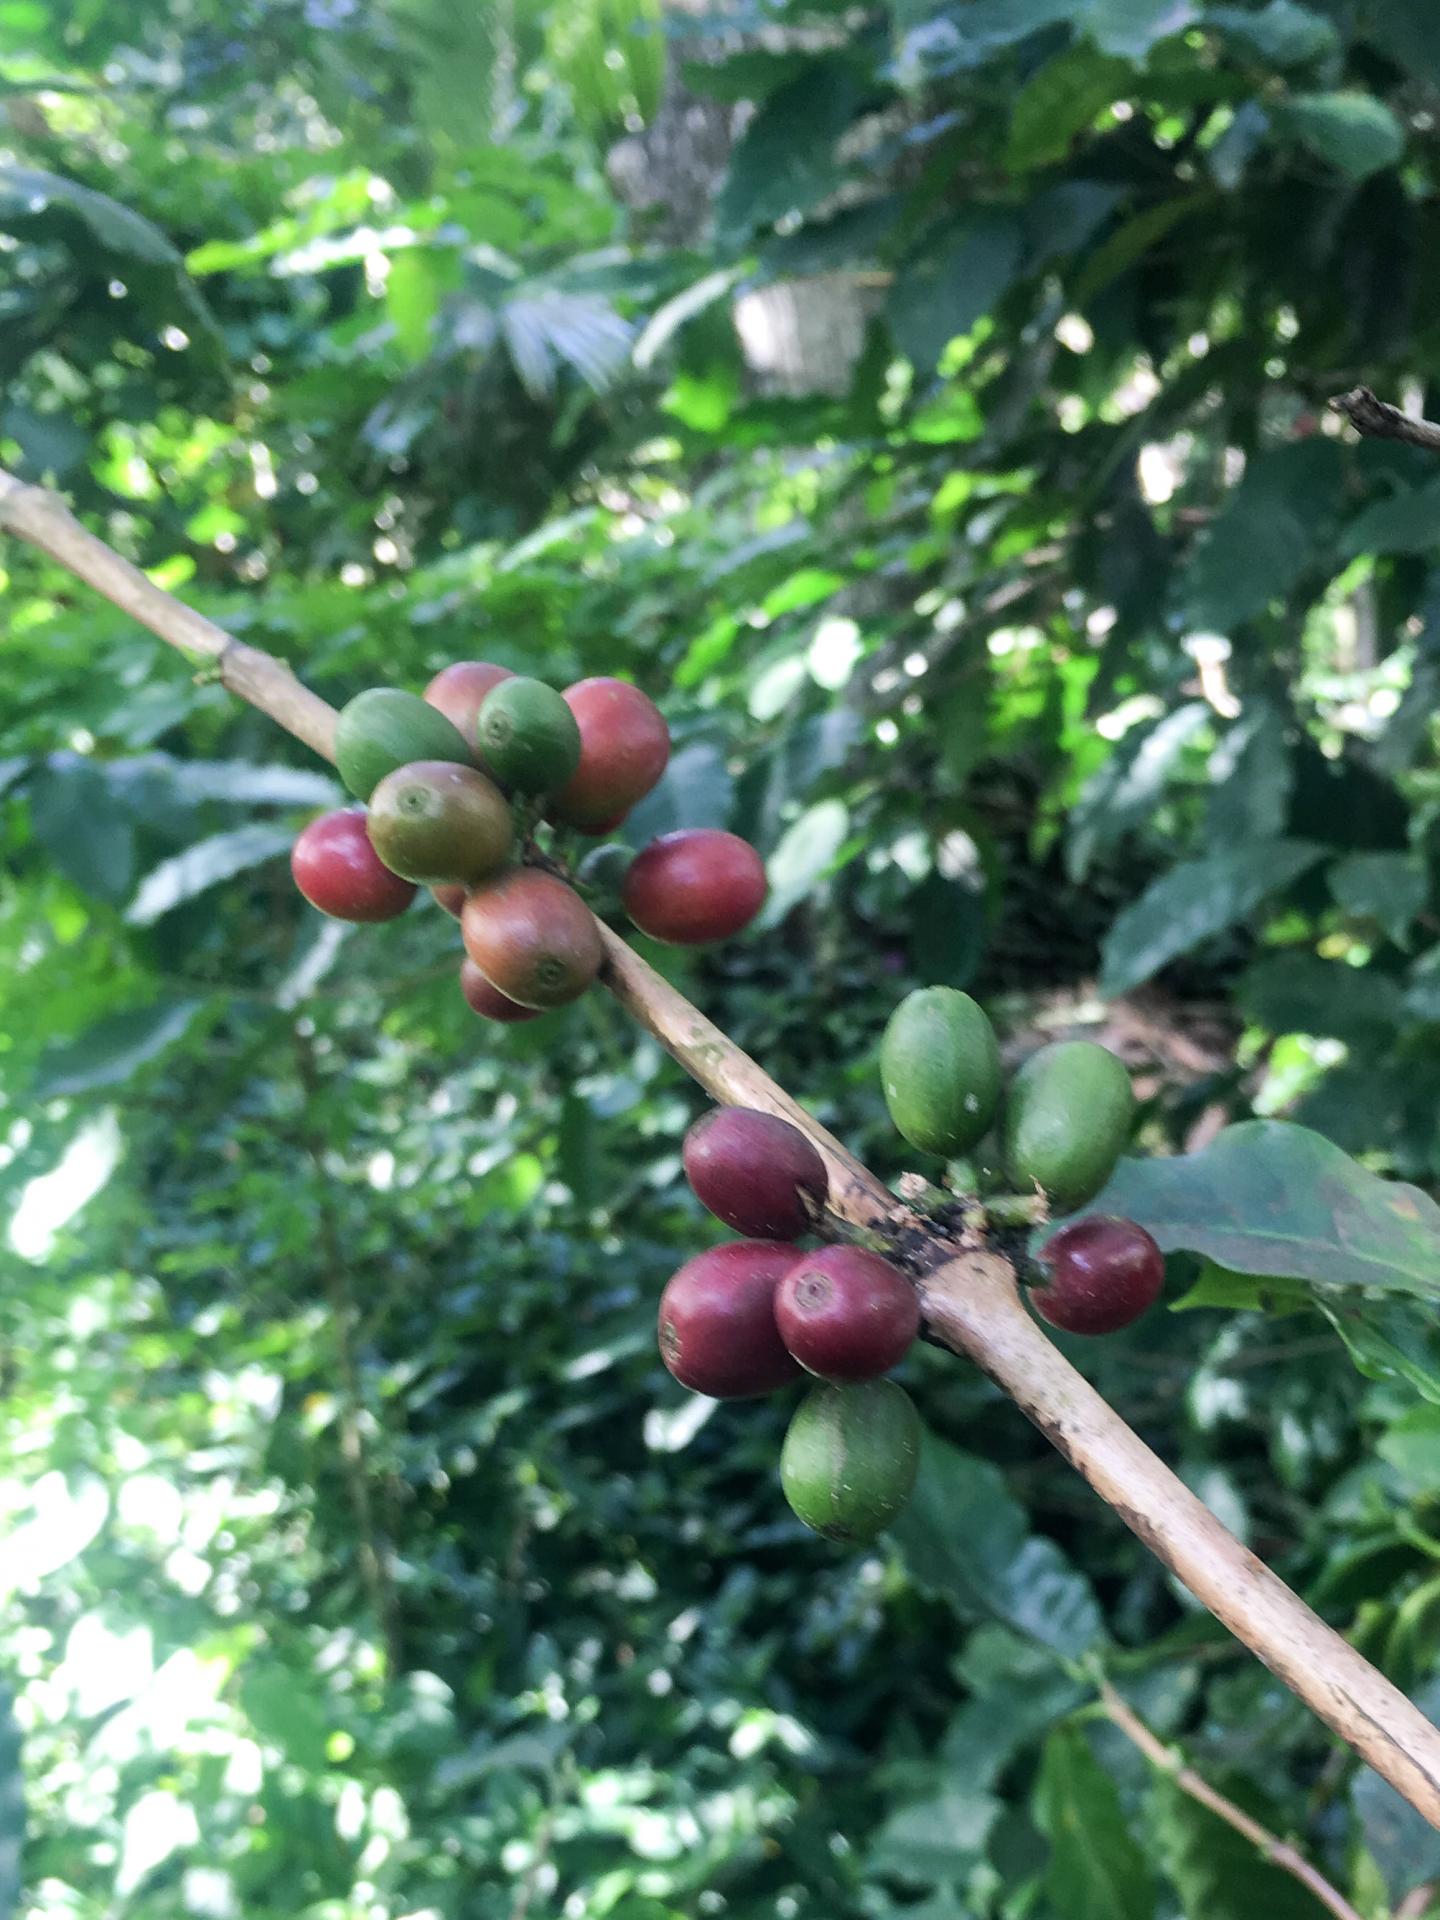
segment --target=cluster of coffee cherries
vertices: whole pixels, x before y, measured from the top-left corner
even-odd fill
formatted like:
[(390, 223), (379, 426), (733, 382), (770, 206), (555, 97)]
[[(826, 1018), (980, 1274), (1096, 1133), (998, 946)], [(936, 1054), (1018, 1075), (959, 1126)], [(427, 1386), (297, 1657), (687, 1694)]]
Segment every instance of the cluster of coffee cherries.
[(686, 1134), (683, 1159), (690, 1185), (706, 1209), (744, 1238), (704, 1251), (677, 1270), (664, 1289), (658, 1315), (658, 1346), (666, 1367), (685, 1387), (719, 1400), (767, 1395), (809, 1375), (817, 1380), (790, 1422), (781, 1455), (781, 1478), (786, 1497), (800, 1520), (829, 1538), (856, 1545), (870, 1541), (900, 1512), (909, 1496), (918, 1466), (919, 1419), (904, 1389), (884, 1376), (900, 1361), (920, 1331), (916, 1286), (892, 1261), (862, 1246), (840, 1243), (800, 1252), (795, 1243), (824, 1223), (829, 1179), (819, 1151), (799, 1129), (771, 1113), (735, 1106), (708, 1112)]
[[(914, 991), (894, 1010), (881, 1049), (881, 1082), (893, 1122), (910, 1144), (952, 1162), (969, 1155), (964, 1184), (985, 1189), (997, 1174), (1016, 1198), (1036, 1203), (1047, 1219), (1075, 1212), (1102, 1192), (1131, 1136), (1135, 1105), (1129, 1075), (1120, 1059), (1095, 1042), (1076, 1040), (1050, 1043), (1030, 1055), (1006, 1087), (994, 1030), (979, 1003), (956, 989), (937, 987)], [(1154, 1238), (1134, 1220), (1096, 1213), (1063, 1225), (1045, 1240), (1037, 1255), (1020, 1263), (1036, 1312), (1060, 1330), (1086, 1335), (1110, 1334), (1132, 1324), (1154, 1304), (1164, 1283), (1164, 1258)]]
[[(331, 917), (360, 922), (388, 921), (406, 910), (423, 884), (459, 922), (465, 953), (460, 988), (476, 1014), (505, 1024), (525, 1021), (578, 998), (596, 977), (604, 958), (601, 931), (585, 899), (553, 867), (530, 858), (540, 824), (597, 838), (613, 834), (662, 777), (670, 756), (670, 732), (654, 703), (633, 684), (609, 677), (588, 678), (562, 691), (488, 661), (456, 661), (436, 675), (421, 696), (391, 688), (373, 688), (352, 698), (338, 718), (335, 764), (358, 806), (325, 814), (305, 827), (292, 851), (292, 875), (307, 900)], [(666, 833), (633, 855), (620, 844), (595, 849), (576, 877), (618, 891), (625, 911), (641, 932), (669, 944), (700, 945), (734, 936), (752, 921), (767, 896), (764, 866), (753, 846), (727, 831), (696, 829)]]

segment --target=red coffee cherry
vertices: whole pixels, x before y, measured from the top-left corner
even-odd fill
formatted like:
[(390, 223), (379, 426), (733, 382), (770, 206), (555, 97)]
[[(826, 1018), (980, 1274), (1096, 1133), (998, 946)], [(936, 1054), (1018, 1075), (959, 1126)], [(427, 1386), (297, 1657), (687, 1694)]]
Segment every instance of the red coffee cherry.
[(478, 714), (483, 701), (496, 684), (514, 677), (511, 670), (489, 661), (468, 660), (452, 663), (434, 676), (424, 691), (424, 699), (447, 716), (473, 747), (476, 743)]
[(429, 891), (440, 906), (455, 919), (459, 920), (462, 914), (468, 889), (463, 883), (432, 886)]
[(809, 1231), (812, 1223), (803, 1198), (807, 1194), (822, 1204), (829, 1189), (825, 1165), (817, 1149), (797, 1128), (775, 1115), (752, 1109), (717, 1108), (700, 1117), (686, 1135), (683, 1152), (685, 1171), (696, 1196), (711, 1213), (747, 1238), (782, 1241), (795, 1240)]
[(916, 1338), (921, 1321), (917, 1290), (893, 1264), (873, 1252), (847, 1245), (835, 1245), (801, 1255), (781, 1281), (776, 1293), (775, 1317), (785, 1347), (806, 1370), (834, 1383), (856, 1383), (877, 1378), (897, 1364)]
[(1118, 1331), (1139, 1319), (1158, 1299), (1164, 1283), (1164, 1256), (1152, 1236), (1135, 1222), (1114, 1216), (1089, 1216), (1062, 1227), (1037, 1255), (1038, 1264), (1049, 1273), (1049, 1284), (1031, 1291), (1030, 1300), (1041, 1317), (1056, 1327), (1076, 1334), (1097, 1335)]
[(555, 876), (533, 869), (521, 868), (468, 895), (461, 917), (462, 938), (468, 955), (492, 985), (523, 1006), (544, 1009), (578, 999), (596, 976), (604, 954), (596, 919), (574, 891)]
[(581, 734), (581, 759), (575, 772), (553, 798), (550, 809), (552, 818), (596, 836), (613, 831), (636, 804), (656, 786), (668, 763), (671, 745), (668, 727), (654, 702), (637, 687), (614, 678), (596, 677), (572, 685), (563, 696), (576, 718)]
[(683, 1265), (667, 1284), (661, 1299), (658, 1320), (659, 1351), (673, 1377), (692, 1390), (717, 1399), (740, 1398), (770, 1393), (801, 1376), (799, 1366), (784, 1347), (774, 1319), (774, 1297), (777, 1284), (795, 1257), (792, 1249), (773, 1242), (740, 1241), (706, 1251)]
[(333, 918), (360, 923), (375, 923), (393, 919), (408, 909), (417, 887), (386, 869), (368, 838), (365, 808), (351, 808), (330, 812), (311, 822), (300, 834), (292, 850), (291, 867), (296, 886), (311, 904)]
[(468, 1004), (476, 1014), (489, 1020), (507, 1024), (523, 1023), (540, 1017), (540, 1009), (525, 1007), (510, 999), (491, 984), (467, 956), (461, 963), (459, 978), (461, 990)]
[(740, 837), (717, 829), (690, 829), (669, 833), (650, 843), (630, 865), (623, 891), (625, 910), (639, 929), (655, 939), (678, 945), (700, 945), (728, 938), (745, 929), (762, 907), (768, 890), (764, 866), (758, 852)]

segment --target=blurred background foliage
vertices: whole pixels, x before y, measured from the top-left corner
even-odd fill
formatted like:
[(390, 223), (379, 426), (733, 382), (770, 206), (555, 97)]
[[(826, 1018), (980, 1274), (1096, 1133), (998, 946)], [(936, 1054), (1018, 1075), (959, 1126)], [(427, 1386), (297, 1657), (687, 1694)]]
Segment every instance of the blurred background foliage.
[[(1440, 343), (1440, 17), (1414, 0), (894, 0), (888, 5), (532, 0), (0, 0), (0, 456), (230, 630), (285, 656), (331, 699), (479, 654), (550, 677), (630, 674), (663, 702), (678, 742), (673, 772), (634, 827), (728, 823), (763, 848), (775, 888), (763, 931), (711, 957), (651, 956), (887, 1177), (907, 1164), (881, 1110), (873, 1056), (889, 1008), (916, 981), (970, 986), (995, 1013), (1012, 1060), (1044, 1034), (1094, 1033), (1135, 1071), (1147, 1151), (1178, 1152), (1251, 1115), (1297, 1117), (1384, 1173), (1440, 1184), (1440, 819), (1432, 714), (1440, 688), (1440, 467), (1413, 449), (1346, 441), (1324, 400), (1359, 381), (1419, 404)], [(31, 552), (2, 551), (0, 878), (0, 1444), (8, 1536), (0, 1568), (0, 1909), (44, 1920), (683, 1920), (1315, 1919), (1318, 1903), (1155, 1774), (1094, 1708), (1101, 1670), (1233, 1797), (1302, 1843), (1365, 1915), (1424, 1912), (1440, 1842), (1195, 1608), (981, 1378), (927, 1349), (907, 1369), (934, 1443), (900, 1542), (846, 1557), (790, 1521), (773, 1470), (786, 1408), (689, 1401), (657, 1364), (651, 1318), (664, 1275), (711, 1234), (678, 1175), (696, 1091), (600, 997), (529, 1028), (480, 1031), (456, 992), (454, 925), (428, 904), (380, 931), (325, 925), (292, 892), (283, 853), (333, 783), (298, 748)], [(1225, 1520), (1417, 1698), (1440, 1707), (1440, 1372), (1417, 1324), (1383, 1301), (1354, 1339), (1367, 1379), (1306, 1301), (1208, 1270), (1190, 1312), (1157, 1315), (1079, 1362)]]

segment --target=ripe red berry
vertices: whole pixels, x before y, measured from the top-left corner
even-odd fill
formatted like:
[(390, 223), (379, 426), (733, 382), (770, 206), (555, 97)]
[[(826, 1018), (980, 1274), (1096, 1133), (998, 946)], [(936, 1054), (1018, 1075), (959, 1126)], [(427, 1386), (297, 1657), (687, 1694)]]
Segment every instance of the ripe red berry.
[(372, 923), (392, 919), (404, 912), (414, 898), (416, 886), (387, 870), (369, 840), (364, 808), (349, 808), (321, 815), (303, 830), (292, 849), (291, 867), (296, 886), (311, 904), (332, 917), (353, 922)]
[(534, 869), (521, 868), (468, 895), (461, 917), (462, 936), (468, 956), (492, 984), (521, 1005), (544, 1009), (578, 999), (597, 974), (604, 954), (597, 921), (575, 892), (557, 877)]
[(457, 920), (461, 917), (468, 890), (463, 883), (433, 885), (430, 890), (437, 903), (449, 914)]
[(579, 767), (552, 799), (551, 810), (554, 819), (596, 835), (612, 831), (629, 811), (656, 786), (668, 763), (671, 742), (667, 725), (653, 701), (639, 689), (615, 678), (595, 677), (567, 688), (563, 696), (577, 720), (582, 738)]
[(920, 1312), (916, 1289), (895, 1266), (877, 1254), (854, 1246), (835, 1245), (801, 1255), (777, 1287), (775, 1306), (776, 1323), (787, 1350), (810, 1372), (835, 1383), (857, 1383), (882, 1376), (902, 1358), (919, 1332)]
[(1037, 1312), (1053, 1326), (1077, 1334), (1095, 1335), (1118, 1331), (1139, 1319), (1158, 1299), (1164, 1280), (1164, 1257), (1152, 1236), (1135, 1222), (1111, 1216), (1091, 1215), (1060, 1228), (1036, 1258), (1049, 1275), (1048, 1285), (1034, 1290), (1029, 1297)]
[(623, 894), (626, 912), (643, 933), (672, 944), (699, 945), (732, 937), (748, 925), (762, 907), (768, 890), (764, 866), (758, 852), (740, 837), (714, 828), (675, 831), (654, 840), (636, 857), (627, 874)]
[(711, 1213), (748, 1238), (784, 1241), (797, 1239), (811, 1229), (804, 1195), (823, 1203), (829, 1187), (826, 1169), (818, 1150), (797, 1128), (775, 1115), (752, 1109), (720, 1107), (702, 1116), (687, 1132), (683, 1152), (685, 1171), (696, 1196)]
[(522, 1006), (502, 993), (490, 983), (467, 956), (462, 961), (459, 976), (461, 991), (472, 1010), (483, 1018), (507, 1024), (522, 1023), (539, 1017), (541, 1010)]
[(715, 1399), (739, 1398), (769, 1393), (799, 1377), (800, 1367), (783, 1346), (774, 1316), (774, 1294), (778, 1283), (795, 1258), (794, 1250), (773, 1242), (739, 1241), (708, 1250), (684, 1264), (668, 1282), (661, 1299), (658, 1320), (659, 1348), (666, 1367), (681, 1384)]
[(488, 661), (468, 660), (452, 663), (434, 676), (424, 691), (424, 699), (445, 714), (473, 746), (476, 741), (479, 709), (489, 692), (500, 682), (514, 677), (511, 670)]

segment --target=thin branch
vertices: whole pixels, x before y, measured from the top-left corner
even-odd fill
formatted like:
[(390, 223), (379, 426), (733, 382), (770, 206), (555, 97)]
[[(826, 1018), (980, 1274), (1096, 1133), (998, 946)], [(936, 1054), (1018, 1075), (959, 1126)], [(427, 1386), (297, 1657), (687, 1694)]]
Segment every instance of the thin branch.
[(1329, 400), (1330, 409), (1340, 414), (1364, 437), (1392, 440), (1434, 452), (1440, 451), (1440, 424), (1409, 416), (1393, 405), (1380, 401), (1368, 387), (1360, 386)]
[[(971, 1231), (945, 1229), (908, 1209), (780, 1086), (610, 930), (600, 925), (605, 958), (600, 979), (621, 1005), (718, 1101), (762, 1108), (788, 1119), (811, 1137), (828, 1165), (831, 1210), (861, 1228), (884, 1231), (917, 1277), (930, 1334), (983, 1369), (1169, 1569), (1298, 1696), (1432, 1824), (1440, 1828), (1440, 1732), (1398, 1690), (1223, 1527), (1053, 1346), (1022, 1304), (1011, 1264)], [(33, 543), (139, 618), (167, 643), (220, 660), (228, 686), (329, 758), (333, 751), (334, 710), (301, 687), (287, 668), (250, 648), (237, 655), (222, 632), (163, 594), (80, 526), (62, 503), (0, 472), (0, 524)]]
[(1422, 1920), (1432, 1912), (1439, 1890), (1433, 1883), (1415, 1888), (1402, 1902), (1395, 1914), (1395, 1920)]
[(1159, 1739), (1108, 1681), (1101, 1681), (1100, 1694), (1105, 1713), (1157, 1770), (1169, 1776), (1182, 1791), (1252, 1843), (1262, 1859), (1294, 1878), (1339, 1920), (1362, 1920), (1362, 1916), (1334, 1886), (1289, 1843), (1274, 1834), (1210, 1784), (1183, 1760), (1182, 1756)]

